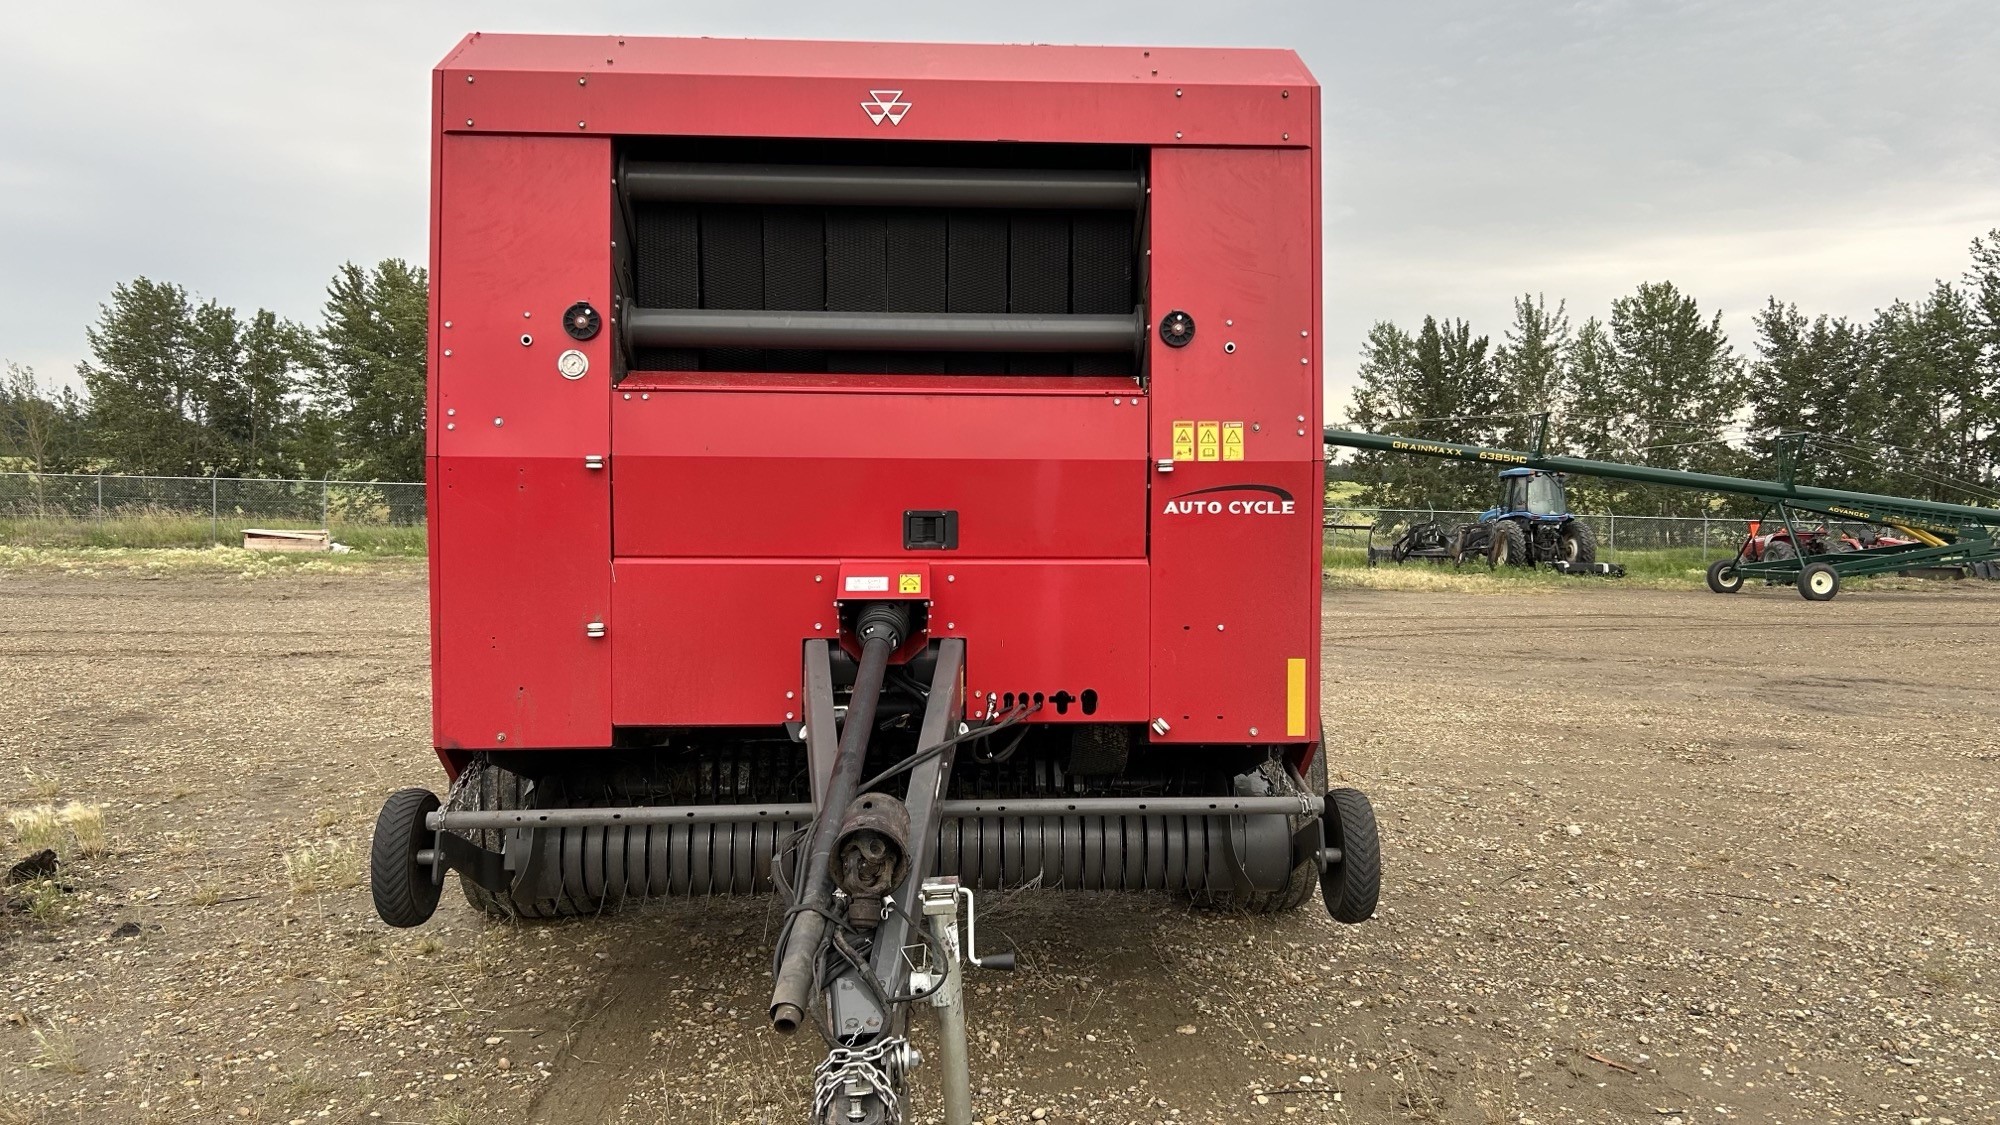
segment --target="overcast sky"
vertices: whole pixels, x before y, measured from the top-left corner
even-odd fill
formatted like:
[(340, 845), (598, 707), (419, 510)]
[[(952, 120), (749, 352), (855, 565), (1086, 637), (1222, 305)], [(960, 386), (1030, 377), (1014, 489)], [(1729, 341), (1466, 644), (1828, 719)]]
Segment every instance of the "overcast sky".
[(1809, 310), (1860, 315), (1962, 272), (1968, 239), (2000, 224), (2000, 24), (1990, 0), (1444, 0), (1436, 3), (1034, 0), (983, 3), (704, 2), (558, 3), (7, 2), (0, 12), (0, 357), (66, 376), (85, 355), (84, 329), (115, 283), (145, 274), (236, 305), (311, 321), (340, 262), (425, 257), (428, 72), (466, 30), (830, 38), (1286, 46), (1298, 50), (1324, 87), (1328, 415), (1341, 417), (1358, 347), (1372, 321), (1460, 315), (1497, 339), (1520, 291), (1565, 299), (1578, 322), (1642, 281), (1670, 279), (1725, 314), (1725, 328), (1747, 349), (1751, 315), (1771, 293)]

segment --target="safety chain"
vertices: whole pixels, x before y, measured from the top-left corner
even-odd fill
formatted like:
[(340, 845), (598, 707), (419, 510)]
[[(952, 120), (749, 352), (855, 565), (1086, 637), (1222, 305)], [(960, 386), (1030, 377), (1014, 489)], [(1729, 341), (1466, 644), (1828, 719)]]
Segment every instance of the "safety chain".
[[(904, 1076), (922, 1061), (919, 1053), (902, 1037), (884, 1037), (861, 1049), (833, 1047), (815, 1071), (814, 1125), (842, 1125), (843, 1120), (880, 1125), (900, 1125), (901, 1117), (897, 1090)], [(836, 1101), (845, 1096), (847, 1111), (840, 1119), (833, 1116)], [(872, 1098), (881, 1106), (880, 1117), (870, 1115), (866, 1100)]]

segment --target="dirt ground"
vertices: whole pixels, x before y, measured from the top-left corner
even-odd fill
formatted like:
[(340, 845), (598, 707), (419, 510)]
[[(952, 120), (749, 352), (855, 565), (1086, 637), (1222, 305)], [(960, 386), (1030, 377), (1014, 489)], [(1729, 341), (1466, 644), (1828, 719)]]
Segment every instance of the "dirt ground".
[[(1822, 606), (1776, 590), (1729, 597), (1594, 584), (1480, 595), (1337, 590), (1326, 597), (1327, 717), (1335, 770), (1373, 797), (1383, 828), (1387, 886), (1377, 921), (1339, 928), (1314, 909), (1273, 921), (1199, 915), (1162, 898), (1025, 893), (984, 903), (982, 943), (1019, 948), (1021, 971), (973, 978), (976, 1110), (988, 1122), (1835, 1122), (1971, 1125), (2000, 1119), (2000, 587), (1857, 588)], [(378, 802), (393, 787), (439, 781), (427, 748), (425, 601), (420, 567), (387, 563), (353, 574), (83, 576), (0, 570), (0, 806), (101, 802), (110, 848), (65, 870), (72, 892), (43, 913), (0, 916), (0, 1122), (799, 1122), (816, 1042), (779, 1039), (762, 1027), (772, 900), (667, 902), (613, 918), (544, 926), (486, 922), (451, 892), (431, 926), (403, 933), (378, 924), (357, 877)], [(937, 1120), (934, 1071), (917, 1077), (915, 1120)]]

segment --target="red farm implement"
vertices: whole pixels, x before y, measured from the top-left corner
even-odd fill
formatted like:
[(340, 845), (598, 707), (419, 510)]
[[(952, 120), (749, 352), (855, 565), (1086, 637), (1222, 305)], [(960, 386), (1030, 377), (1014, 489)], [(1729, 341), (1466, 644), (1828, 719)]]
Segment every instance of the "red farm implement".
[(913, 1003), (939, 1009), (945, 1119), (969, 1120), (960, 972), (1012, 961), (971, 951), (973, 891), (1012, 886), (1173, 892), (1236, 911), (1291, 909), (1319, 894), (1342, 922), (1372, 914), (1379, 876), (1372, 812), (1359, 792), (1327, 789), (1320, 718), (1318, 87), (1291, 52), (471, 36), (434, 73), (429, 445), (434, 735), (449, 791), (396, 793), (377, 823), (372, 889), (384, 920), (412, 926), (431, 916), (449, 871), (479, 910), (527, 918), (585, 914), (647, 896), (777, 892), (790, 904), (775, 952), (771, 1020), (780, 1032), (811, 1022), (827, 1039), (811, 1120), (862, 1125), (901, 1120)]

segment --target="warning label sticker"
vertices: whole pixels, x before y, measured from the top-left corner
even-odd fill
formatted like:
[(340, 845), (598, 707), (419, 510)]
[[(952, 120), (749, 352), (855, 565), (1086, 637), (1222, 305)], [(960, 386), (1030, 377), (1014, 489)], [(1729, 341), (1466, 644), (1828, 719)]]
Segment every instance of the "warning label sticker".
[(1239, 421), (1221, 423), (1221, 461), (1242, 461), (1244, 457), (1244, 424)]
[(1195, 421), (1175, 421), (1171, 423), (1172, 433), (1172, 460), (1177, 461), (1192, 461), (1195, 457)]
[(1211, 462), (1220, 460), (1220, 427), (1216, 421), (1202, 421), (1197, 423), (1197, 461)]
[(898, 592), (904, 594), (922, 594), (922, 577), (918, 574), (899, 574), (898, 579)]

